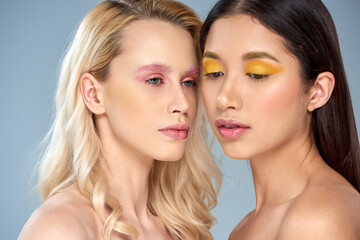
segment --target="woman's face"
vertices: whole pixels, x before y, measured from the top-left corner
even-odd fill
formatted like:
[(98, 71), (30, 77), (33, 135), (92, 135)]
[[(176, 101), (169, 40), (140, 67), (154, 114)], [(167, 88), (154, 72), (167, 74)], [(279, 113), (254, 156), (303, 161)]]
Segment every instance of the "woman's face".
[(130, 24), (121, 40), (122, 48), (122, 53), (112, 61), (109, 78), (106, 85), (107, 92), (104, 99), (105, 105), (105, 111), (116, 140), (122, 147), (137, 154), (154, 159), (167, 161), (178, 160), (183, 156), (186, 141), (197, 111), (197, 84), (200, 72), (198, 67), (195, 49), (191, 35), (184, 29), (159, 21), (141, 21)]
[(215, 21), (211, 28), (206, 41), (203, 60), (203, 69), (204, 73), (201, 90), (211, 126), (225, 153), (232, 158), (239, 159), (246, 159), (265, 155), (272, 152), (274, 153), (286, 145), (298, 141), (303, 136), (308, 135), (308, 126), (310, 118), (307, 108), (309, 98), (302, 88), (298, 61), (286, 51), (281, 38), (247, 15), (238, 15), (233, 17), (223, 18)]

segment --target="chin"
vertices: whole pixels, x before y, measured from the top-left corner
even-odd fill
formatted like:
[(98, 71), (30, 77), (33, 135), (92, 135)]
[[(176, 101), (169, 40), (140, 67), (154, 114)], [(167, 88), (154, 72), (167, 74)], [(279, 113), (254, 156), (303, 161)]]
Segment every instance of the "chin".
[(246, 151), (242, 151), (239, 147), (233, 146), (226, 146), (225, 144), (223, 145), (222, 146), (223, 150), (225, 154), (229, 157), (233, 159), (244, 160), (246, 160), (250, 158), (250, 156)]
[(165, 147), (161, 150), (161, 153), (157, 154), (157, 155), (154, 159), (158, 160), (159, 161), (177, 161), (181, 159), (184, 155), (185, 151), (185, 147), (184, 146), (180, 147), (167, 147), (163, 146)]

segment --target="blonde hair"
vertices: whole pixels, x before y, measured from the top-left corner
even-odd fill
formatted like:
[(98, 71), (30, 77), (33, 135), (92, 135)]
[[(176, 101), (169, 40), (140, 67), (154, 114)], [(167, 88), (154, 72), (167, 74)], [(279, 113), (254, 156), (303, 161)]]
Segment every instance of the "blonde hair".
[[(109, 194), (105, 173), (100, 164), (101, 159), (106, 161), (98, 135), (93, 115), (86, 107), (81, 96), (79, 80), (82, 75), (87, 72), (91, 74), (100, 81), (106, 81), (111, 61), (122, 52), (121, 45), (122, 34), (130, 23), (140, 20), (155, 20), (164, 21), (183, 28), (189, 32), (193, 38), (199, 61), (200, 53), (198, 41), (201, 22), (196, 13), (183, 4), (175, 1), (161, 0), (128, 0), (124, 1), (106, 1), (99, 4), (89, 12), (80, 25), (73, 41), (64, 59), (60, 74), (56, 98), (56, 118), (48, 135), (50, 140), (40, 167), (39, 180), (39, 191), (43, 201), (64, 190), (75, 182), (82, 195), (89, 199), (98, 215), (104, 223), (103, 236), (108, 240), (113, 232), (126, 235), (136, 239), (138, 235), (137, 230), (132, 226), (118, 220), (122, 213), (121, 203)], [(221, 182), (221, 174), (208, 149), (205, 120), (205, 114), (203, 104), (200, 100), (196, 119), (185, 148), (185, 155), (177, 162), (167, 162), (155, 161), (151, 171), (148, 201), (148, 206), (151, 212), (161, 218), (174, 238), (179, 239), (213, 239), (209, 231), (215, 220), (209, 211), (217, 205), (217, 195)]]

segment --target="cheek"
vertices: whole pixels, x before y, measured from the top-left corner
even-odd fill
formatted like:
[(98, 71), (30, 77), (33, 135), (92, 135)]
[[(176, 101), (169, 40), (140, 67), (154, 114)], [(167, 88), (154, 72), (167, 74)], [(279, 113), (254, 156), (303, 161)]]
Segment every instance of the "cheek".
[(212, 122), (213, 120), (213, 116), (216, 110), (216, 100), (218, 91), (217, 87), (213, 84), (206, 82), (208, 83), (202, 83), (201, 89), (201, 93), (204, 104), (210, 121)]
[(261, 111), (258, 112), (258, 118), (265, 120), (267, 124), (271, 122), (273, 127), (276, 128), (277, 127), (282, 129), (290, 123), (295, 122), (301, 118), (301, 112), (303, 109), (302, 103), (303, 103), (299, 84), (292, 82), (287, 82), (274, 85), (270, 88), (266, 89), (262, 94), (258, 101)]
[(191, 89), (187, 91), (189, 92), (187, 94), (185, 89), (185, 93), (189, 106), (189, 112), (188, 114), (191, 121), (192, 122), (193, 122), (196, 116), (198, 104), (198, 102), (196, 90)]
[(129, 122), (135, 124), (140, 121), (143, 121), (147, 114), (149, 110), (149, 106), (146, 106), (146, 103), (150, 103), (152, 102), (144, 100), (144, 96), (137, 91), (132, 86), (128, 86), (125, 84), (113, 84), (110, 88), (108, 94), (107, 113), (113, 125), (128, 125)]

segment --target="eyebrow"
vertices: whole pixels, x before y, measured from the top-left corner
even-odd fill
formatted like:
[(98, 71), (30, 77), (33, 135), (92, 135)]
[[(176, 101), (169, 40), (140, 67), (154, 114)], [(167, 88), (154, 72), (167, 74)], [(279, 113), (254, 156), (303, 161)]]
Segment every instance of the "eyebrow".
[[(279, 62), (279, 60), (277, 59), (269, 53), (265, 52), (266, 51), (262, 51), (260, 52), (251, 52), (247, 53), (242, 56), (243, 60), (247, 60), (246, 61), (258, 58), (267, 58), (273, 60), (277, 62)], [(208, 58), (217, 59), (217, 60), (221, 58), (215, 53), (210, 51), (208, 51), (203, 54), (203, 58)]]
[(186, 71), (185, 76), (188, 75), (196, 74), (200, 74), (200, 72), (201, 72), (199, 67), (195, 66), (193, 66), (189, 68), (190, 69)]
[(207, 58), (220, 59), (220, 58), (216, 53), (209, 51), (208, 51), (203, 54), (203, 58)]
[(172, 70), (169, 66), (160, 64), (148, 64), (143, 66), (138, 69), (137, 68), (137, 72), (150, 71), (156, 71), (167, 72), (171, 72)]
[(260, 52), (250, 52), (243, 55), (242, 58), (245, 62), (246, 61), (259, 58), (267, 58), (275, 61), (279, 63), (278, 59), (277, 59), (269, 53), (262, 51)]

